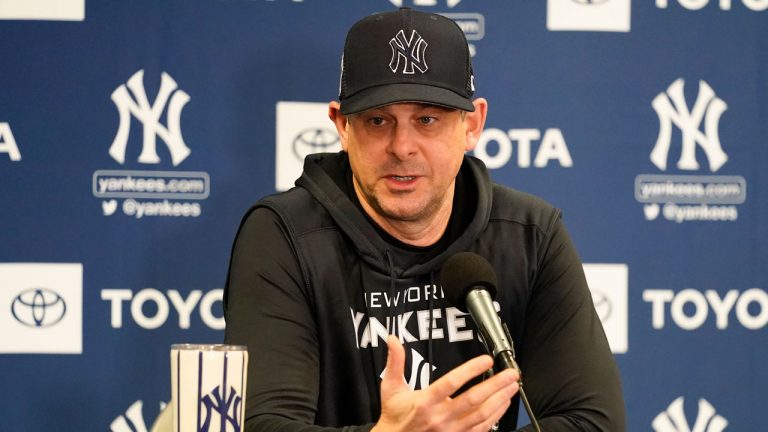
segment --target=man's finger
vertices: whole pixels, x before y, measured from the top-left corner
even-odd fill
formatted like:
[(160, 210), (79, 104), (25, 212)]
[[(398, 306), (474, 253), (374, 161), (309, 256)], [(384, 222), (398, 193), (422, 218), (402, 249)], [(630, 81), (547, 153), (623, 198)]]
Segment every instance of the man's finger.
[(439, 401), (451, 396), (453, 394), (471, 379), (483, 373), (494, 365), (491, 357), (487, 355), (482, 355), (472, 359), (455, 368), (433, 383), (428, 388), (429, 394), (433, 401)]
[(511, 400), (507, 398), (501, 405), (497, 407), (494, 413), (490, 416), (484, 419), (479, 423), (469, 426), (467, 426), (464, 430), (472, 431), (485, 432), (490, 431), (494, 424), (496, 424), (506, 412), (511, 404)]
[(519, 375), (517, 371), (512, 369), (507, 369), (490, 378), (473, 386), (454, 399), (453, 404), (456, 410), (472, 410), (490, 399), (495, 398), (500, 400), (509, 399), (518, 391), (518, 385)]
[(512, 397), (518, 392), (519, 388), (518, 380), (519, 376), (515, 370), (506, 370), (485, 381), (472, 387), (451, 401), (453, 411), (461, 415), (465, 430), (480, 424), (493, 423), (500, 418), (509, 405)]
[(392, 390), (393, 391), (398, 389), (404, 385), (404, 374), (405, 352), (403, 347), (395, 335), (389, 335), (387, 339), (387, 344), (388, 350), (386, 368), (385, 374), (382, 378), (382, 391)]

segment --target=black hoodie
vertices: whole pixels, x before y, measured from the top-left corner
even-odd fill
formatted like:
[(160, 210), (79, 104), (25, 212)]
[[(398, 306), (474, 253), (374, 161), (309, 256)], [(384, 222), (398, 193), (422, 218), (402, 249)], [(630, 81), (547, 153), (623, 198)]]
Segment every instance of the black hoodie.
[[(624, 431), (625, 415), (618, 371), (593, 305), (580, 261), (561, 220), (560, 212), (537, 198), (491, 182), (483, 163), (467, 155), (461, 169), (462, 185), (470, 191), (457, 191), (448, 242), (421, 252), (397, 246), (363, 214), (346, 184), (350, 174), (346, 153), (309, 155), (294, 189), (262, 199), (245, 215), (235, 241), (225, 293), (226, 343), (248, 345), (250, 355), (246, 403), (246, 431), (316, 431), (331, 428), (369, 430), (380, 414), (379, 382), (386, 363), (386, 336), (392, 332), (404, 343), (406, 354), (405, 380), (418, 390), (467, 360), (485, 352), (471, 317), (452, 306), (444, 297), (438, 279), (443, 262), (458, 252), (471, 251), (489, 259), (499, 282), (497, 298), (501, 319), (508, 324), (515, 344), (526, 392), (543, 431)], [(501, 431), (510, 431), (517, 426), (517, 399), (499, 424)], [(471, 210), (458, 217), (457, 205)]]

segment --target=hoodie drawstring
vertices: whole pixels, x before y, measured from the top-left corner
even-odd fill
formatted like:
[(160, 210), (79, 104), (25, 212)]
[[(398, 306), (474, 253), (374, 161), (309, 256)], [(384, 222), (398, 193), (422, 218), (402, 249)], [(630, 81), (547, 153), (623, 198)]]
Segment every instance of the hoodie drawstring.
[(428, 384), (431, 384), (433, 379), (432, 375), (433, 369), (432, 367), (433, 363), (433, 343), (432, 335), (433, 318), (434, 311), (433, 300), (435, 295), (436, 287), (434, 281), (434, 271), (430, 271), (430, 285), (433, 291), (429, 296), (429, 305), (428, 348)]
[[(432, 368), (433, 362), (433, 334), (434, 312), (434, 297), (436, 294), (437, 287), (435, 286), (434, 271), (430, 271), (430, 285), (432, 292), (428, 295), (429, 309), (428, 340), (428, 353), (427, 358), (428, 380), (427, 386), (431, 384), (433, 380), (433, 372)], [(390, 298), (393, 298), (396, 289), (395, 284), (395, 274), (394, 265), (391, 253), (388, 248), (385, 252), (388, 264), (390, 276), (390, 285), (389, 292)], [(399, 338), (397, 323), (396, 318), (392, 313), (394, 302), (390, 302), (388, 314), (391, 320), (391, 331)]]

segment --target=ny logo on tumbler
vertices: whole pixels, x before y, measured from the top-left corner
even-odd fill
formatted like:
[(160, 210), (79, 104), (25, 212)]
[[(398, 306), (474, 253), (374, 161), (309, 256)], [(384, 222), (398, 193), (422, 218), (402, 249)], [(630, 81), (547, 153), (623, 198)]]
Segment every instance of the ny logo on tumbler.
[(400, 30), (395, 37), (391, 39), (389, 43), (392, 49), (392, 57), (389, 64), (391, 71), (396, 74), (399, 69), (401, 57), (404, 63), (401, 71), (405, 74), (415, 74), (414, 67), (423, 73), (427, 71), (428, 67), (426, 63), (425, 54), (428, 43), (413, 29), (409, 39), (406, 38), (404, 30)]
[[(240, 432), (241, 430), (239, 415), (242, 402), (242, 396), (237, 394), (236, 389), (231, 386), (228, 395), (225, 387), (222, 391), (221, 386), (216, 386), (211, 392), (200, 399), (201, 408), (199, 412), (202, 417), (199, 432), (228, 431)], [(211, 427), (211, 423), (215, 416), (218, 420), (218, 427)]]
[(248, 355), (246, 347), (230, 345), (210, 345), (176, 344), (171, 347), (172, 418), (173, 432), (241, 432), (243, 424), (246, 388)]
[[(682, 147), (680, 157), (677, 163), (677, 167), (682, 170), (699, 170), (699, 164), (696, 159), (696, 148), (697, 144), (702, 148), (709, 162), (709, 169), (714, 172), (721, 168), (728, 159), (720, 144), (718, 129), (720, 117), (727, 109), (727, 104), (716, 96), (712, 88), (703, 80), (699, 81), (699, 93), (691, 111), (687, 106), (684, 94), (684, 82), (683, 78), (679, 78), (668, 87), (667, 91), (659, 94), (653, 100), (652, 105), (659, 118), (660, 126), (658, 138), (650, 156), (651, 161), (662, 171), (667, 170), (667, 160), (670, 149), (673, 123), (682, 131)], [(704, 132), (699, 129), (703, 120)]]
[[(108, 153), (120, 164), (124, 164), (131, 122), (131, 115), (135, 116), (143, 125), (143, 147), (137, 162), (148, 164), (156, 164), (160, 162), (156, 146), (156, 140), (158, 136), (164, 141), (170, 153), (173, 165), (177, 166), (191, 153), (190, 149), (186, 146), (182, 137), (180, 123), (181, 111), (190, 98), (188, 94), (179, 88), (174, 79), (167, 72), (162, 72), (160, 89), (153, 104), (150, 105), (143, 83), (144, 70), (139, 70), (124, 84), (120, 86), (112, 93), (111, 98), (117, 107), (120, 117), (118, 130)], [(160, 119), (167, 106), (167, 126), (161, 125)]]

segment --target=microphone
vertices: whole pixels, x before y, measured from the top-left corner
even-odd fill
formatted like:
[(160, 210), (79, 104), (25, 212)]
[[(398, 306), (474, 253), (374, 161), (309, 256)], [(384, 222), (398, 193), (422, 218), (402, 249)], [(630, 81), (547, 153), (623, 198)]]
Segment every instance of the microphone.
[(531, 407), (523, 387), (521, 371), (514, 358), (514, 351), (512, 339), (506, 326), (501, 320), (493, 305), (493, 301), (497, 292), (497, 280), (495, 272), (490, 263), (480, 255), (470, 252), (461, 252), (449, 258), (444, 264), (440, 274), (440, 280), (445, 295), (451, 303), (463, 312), (470, 314), (477, 326), (480, 332), (487, 351), (493, 355), (496, 370), (511, 369), (517, 370), (521, 377), (518, 382), (520, 396), (532, 425), (535, 431), (540, 432), (540, 427)]
[(494, 271), (489, 262), (480, 255), (470, 252), (462, 252), (453, 256), (446, 261), (441, 271), (441, 283), (445, 294), (449, 301), (460, 310), (471, 315), (479, 330), (488, 351), (494, 357), (497, 371), (510, 368), (520, 371), (514, 359), (514, 349), (508, 330), (502, 324), (493, 304), (497, 291), (497, 279)]

